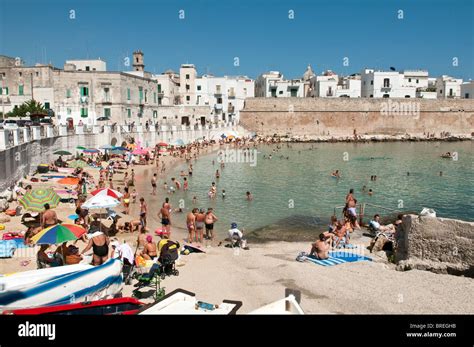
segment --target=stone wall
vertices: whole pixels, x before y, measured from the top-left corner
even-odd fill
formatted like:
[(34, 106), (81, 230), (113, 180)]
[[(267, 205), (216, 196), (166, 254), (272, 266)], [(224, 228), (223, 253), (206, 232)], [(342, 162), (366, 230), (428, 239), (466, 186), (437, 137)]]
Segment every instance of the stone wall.
[(470, 276), (468, 277), (474, 277), (474, 223), (452, 219), (410, 215), (406, 215), (403, 219), (403, 228), (399, 233), (397, 239), (397, 249), (395, 253), (395, 259), (397, 263), (397, 269), (402, 270), (418, 269), (431, 271), (439, 273), (445, 273)]
[(408, 134), (414, 136), (422, 136), (426, 131), (438, 135), (442, 132), (449, 132), (453, 135), (470, 136), (474, 129), (474, 100), (464, 99), (433, 100), (419, 99), (360, 99), (338, 98), (248, 98), (245, 102), (245, 107), (241, 112), (240, 123), (247, 129), (263, 135), (268, 135), (313, 136), (347, 137), (354, 135), (354, 131), (359, 135), (381, 135), (398, 136)]

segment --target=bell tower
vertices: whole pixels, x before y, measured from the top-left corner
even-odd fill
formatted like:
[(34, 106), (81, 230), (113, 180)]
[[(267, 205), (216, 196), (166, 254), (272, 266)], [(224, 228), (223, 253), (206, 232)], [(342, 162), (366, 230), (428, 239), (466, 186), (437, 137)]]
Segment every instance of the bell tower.
[(144, 61), (144, 55), (142, 51), (140, 50), (133, 52), (133, 70), (136, 71), (144, 71), (144, 66), (145, 68)]

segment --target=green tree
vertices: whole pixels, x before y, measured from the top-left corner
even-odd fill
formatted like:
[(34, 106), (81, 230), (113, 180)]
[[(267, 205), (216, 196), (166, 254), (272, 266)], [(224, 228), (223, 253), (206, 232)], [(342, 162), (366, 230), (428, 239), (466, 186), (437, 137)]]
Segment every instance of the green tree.
[(35, 114), (48, 115), (48, 111), (46, 110), (42, 104), (34, 100), (30, 100), (25, 102), (21, 105), (20, 106), (15, 108), (10, 112), (5, 115), (8, 117), (17, 117), (19, 118), (26, 117), (28, 112), (31, 115)]

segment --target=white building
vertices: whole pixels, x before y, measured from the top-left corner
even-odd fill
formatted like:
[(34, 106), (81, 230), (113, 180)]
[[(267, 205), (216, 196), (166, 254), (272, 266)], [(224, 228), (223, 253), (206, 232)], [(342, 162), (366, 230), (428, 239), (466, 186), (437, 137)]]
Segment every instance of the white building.
[(84, 60), (66, 60), (65, 66), (66, 65), (74, 65), (74, 70), (79, 71), (107, 71), (106, 66), (106, 62), (102, 60), (99, 58), (100, 59)]
[(361, 96), (371, 98), (416, 98), (416, 87), (412, 86), (405, 86), (405, 78), (402, 73), (395, 71), (376, 71), (372, 69), (364, 69), (361, 73)]
[(461, 98), (461, 85), (463, 81), (462, 79), (457, 79), (447, 75), (443, 75), (438, 77), (436, 81), (436, 87), (438, 98)]
[(196, 87), (196, 105), (211, 105), (214, 121), (230, 121), (239, 119), (240, 112), (243, 108), (246, 97), (254, 97), (255, 93), (254, 81), (246, 76), (231, 76), (217, 77), (210, 75), (204, 75), (195, 79)]
[(463, 83), (461, 86), (461, 98), (468, 99), (474, 99), (474, 82), (472, 79), (471, 81)]
[(286, 80), (280, 72), (276, 71), (270, 71), (259, 76), (255, 83), (255, 96), (260, 97), (305, 97), (305, 83), (302, 79), (298, 79)]
[(429, 82), (428, 83), (429, 74), (427, 70), (404, 70), (402, 73), (404, 77), (403, 85), (409, 87), (421, 88), (422, 89), (428, 88)]

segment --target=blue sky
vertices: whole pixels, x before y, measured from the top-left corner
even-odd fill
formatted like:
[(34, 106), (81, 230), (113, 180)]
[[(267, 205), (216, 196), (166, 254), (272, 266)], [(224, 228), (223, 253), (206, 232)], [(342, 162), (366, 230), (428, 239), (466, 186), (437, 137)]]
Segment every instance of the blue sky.
[[(409, 69), (426, 68), (432, 76), (447, 74), (466, 79), (474, 79), (474, 0), (228, 0), (0, 0), (0, 54), (22, 57), (28, 64), (43, 62), (62, 67), (66, 59), (100, 57), (107, 62), (109, 70), (127, 70), (123, 58), (140, 48), (145, 54), (146, 71), (158, 73), (170, 68), (176, 71), (181, 63), (195, 63), (199, 74), (231, 75), (244, 74), (254, 77), (267, 70), (279, 70), (288, 78), (300, 77), (309, 62), (317, 74), (328, 68), (343, 74), (359, 72), (363, 67)], [(179, 19), (180, 9), (185, 11), (185, 19)], [(74, 10), (76, 19), (69, 19), (70, 10)], [(240, 66), (234, 66), (234, 57), (239, 57)], [(343, 66), (344, 57), (349, 58), (349, 66)], [(294, 19), (288, 19), (290, 9), (294, 11)], [(398, 19), (398, 9), (403, 11), (403, 19)], [(454, 56), (458, 58), (458, 67), (452, 64)]]

